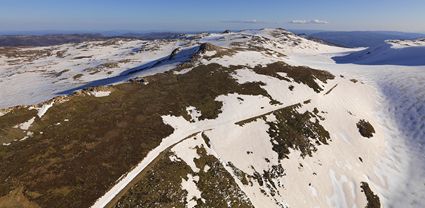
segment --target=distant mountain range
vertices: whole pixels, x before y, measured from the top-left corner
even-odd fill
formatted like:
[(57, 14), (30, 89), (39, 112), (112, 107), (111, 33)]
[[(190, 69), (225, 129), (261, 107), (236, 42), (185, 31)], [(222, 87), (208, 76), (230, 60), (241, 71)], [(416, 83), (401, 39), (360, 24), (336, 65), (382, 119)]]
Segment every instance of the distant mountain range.
[(181, 33), (167, 32), (154, 32), (150, 33), (126, 33), (118, 34), (120, 33), (113, 34), (93, 33), (83, 34), (85, 33), (67, 34), (42, 34), (20, 35), (0, 35), (0, 47), (13, 47), (28, 46), (32, 47), (39, 46), (48, 46), (64, 44), (69, 43), (81, 43), (87, 41), (94, 41), (105, 40), (115, 38), (124, 38), (135, 39), (152, 40), (163, 39), (161, 40), (172, 39), (185, 38)]
[(54, 35), (6, 35), (0, 36), (0, 47), (4, 47), (27, 46), (48, 46), (69, 43), (80, 43), (86, 41), (104, 40), (107, 38), (99, 34), (56, 34)]
[[(0, 47), (23, 46), (48, 46), (67, 43), (80, 43), (85, 41), (102, 40), (119, 37), (120, 38), (129, 38), (149, 40), (162, 39), (177, 39), (182, 38), (184, 33), (178, 32), (143, 32), (121, 31), (111, 31), (95, 33), (81, 32), (68, 32), (52, 31), (32, 32), (9, 33), (0, 33)], [(425, 37), (425, 34), (387, 31), (331, 31), (309, 30), (291, 30), (296, 34), (311, 40), (337, 46), (352, 48), (361, 47), (374, 47), (382, 44), (387, 40), (412, 40)], [(191, 32), (191, 34), (201, 33), (201, 31), (196, 32)], [(206, 31), (209, 32), (218, 32), (216, 31)]]

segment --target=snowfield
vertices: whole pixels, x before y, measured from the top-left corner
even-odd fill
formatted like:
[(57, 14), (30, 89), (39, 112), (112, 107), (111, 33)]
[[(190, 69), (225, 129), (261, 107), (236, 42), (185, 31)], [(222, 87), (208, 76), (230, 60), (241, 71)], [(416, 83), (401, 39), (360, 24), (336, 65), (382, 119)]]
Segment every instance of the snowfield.
[(337, 63), (352, 63), (364, 65), (388, 65), (411, 66), (416, 66), (420, 67), (425, 65), (425, 41), (423, 40), (409, 41), (411, 40), (399, 41), (394, 41), (388, 41), (384, 44), (379, 46), (370, 48), (347, 55), (333, 58)]
[[(201, 34), (193, 41), (145, 41), (123, 40), (110, 44), (93, 42), (74, 45), (68, 44), (59, 46), (38, 48), (56, 51), (65, 50), (65, 58), (50, 56), (15, 64), (0, 55), (0, 107), (5, 108), (17, 105), (28, 105), (47, 100), (65, 92), (70, 94), (82, 88), (121, 83), (133, 78), (168, 71), (196, 55), (202, 57), (193, 66), (215, 63), (225, 67), (242, 66), (230, 75), (240, 84), (258, 82), (270, 97), (232, 93), (220, 95), (214, 99), (222, 103), (221, 111), (215, 119), (199, 119), (203, 113), (193, 106), (185, 106), (190, 122), (181, 116), (161, 115), (163, 122), (173, 128), (174, 132), (163, 140), (136, 166), (118, 180), (114, 186), (94, 203), (92, 207), (105, 207), (113, 200), (164, 151), (169, 150), (175, 154), (169, 160), (185, 162), (196, 175), (189, 174), (181, 182), (181, 188), (187, 192), (186, 207), (195, 207), (199, 201), (205, 201), (198, 186), (200, 169), (196, 165), (194, 159), (200, 159), (196, 147), (204, 147), (208, 155), (214, 156), (234, 179), (237, 185), (255, 207), (365, 207), (368, 202), (364, 192), (359, 185), (365, 181), (379, 197), (382, 207), (425, 207), (425, 113), (425, 44), (423, 40), (411, 41), (388, 41), (386, 45), (370, 49), (348, 49), (326, 45), (299, 37), (282, 29), (262, 29), (227, 33)], [(294, 111), (299, 114), (314, 112), (316, 116), (310, 118), (310, 122), (323, 126), (329, 133), (330, 140), (328, 145), (317, 145), (317, 151), (306, 157), (300, 155), (301, 150), (291, 149), (287, 158), (281, 159), (273, 147), (278, 142), (270, 137), (269, 124), (279, 120), (274, 113), (298, 104)], [(311, 68), (329, 71), (336, 77), (323, 82), (316, 76), (313, 81), (324, 90), (318, 92), (304, 83), (296, 81), (285, 73), (279, 72), (279, 76), (289, 78), (285, 82), (276, 77), (255, 73), (255, 66), (265, 66), (280, 61), (293, 66), (307, 66)], [(372, 138), (362, 137), (356, 124), (363, 119), (373, 124), (375, 132)], [(208, 51), (203, 54), (197, 54), (201, 43), (209, 43), (234, 51), (228, 54)], [(55, 101), (36, 106), (38, 120), (54, 105)], [(107, 97), (112, 93), (108, 90), (96, 90), (88, 92), (95, 97)], [(27, 131), (37, 118), (33, 118), (15, 127)], [(263, 176), (262, 180), (251, 180), (248, 184), (243, 182), (239, 173), (252, 177)], [(192, 68), (187, 68), (174, 74), (188, 73)], [(209, 142), (204, 142), (202, 135), (209, 137)], [(0, 117), (8, 111), (1, 110)]]
[(122, 79), (119, 79), (126, 73), (142, 67), (146, 67), (142, 74), (148, 75), (168, 70), (175, 67), (177, 63), (164, 64), (160, 67), (156, 67), (155, 71), (148, 70), (149, 67), (162, 59), (166, 58), (171, 54), (174, 49), (179, 48), (182, 43), (178, 41), (148, 41), (119, 39), (113, 40), (104, 41), (94, 41), (77, 44), (66, 44), (57, 46), (43, 47), (36, 47), (29, 49), (21, 49), (16, 52), (18, 54), (24, 51), (42, 51), (44, 50), (56, 55), (44, 56), (40, 56), (33, 60), (25, 57), (9, 58), (0, 55), (0, 93), (0, 108), (4, 108), (19, 105), (32, 105), (52, 98), (69, 89), (79, 87), (91, 82), (107, 78), (111, 80), (110, 84), (118, 83), (130, 79), (132, 76), (127, 76)]
[[(411, 207), (425, 207), (425, 202), (419, 198), (425, 196), (425, 157), (422, 153), (425, 149), (425, 65), (415, 66), (425, 60), (424, 45), (420, 44), (414, 44), (409, 41), (403, 41), (415, 46), (409, 47), (407, 43), (403, 43), (405, 51), (398, 51), (399, 55), (385, 51), (380, 51), (373, 65), (363, 65), (363, 58), (368, 61), (369, 57), (355, 57), (359, 59), (349, 60), (354, 63), (338, 64), (331, 59), (351, 52), (341, 48), (339, 53), (319, 53), (313, 56), (300, 53), (289, 55), (285, 62), (296, 65), (304, 65), (354, 77), (372, 86), (377, 94), (374, 100), (377, 104), (376, 117), (380, 118), (382, 124), (386, 132), (391, 133), (385, 138), (389, 143), (387, 149), (388, 155), (382, 157), (379, 172), (383, 175), (387, 174), (386, 178), (393, 182), (392, 189), (386, 197), (386, 207), (399, 207), (407, 204)], [(365, 52), (360, 48), (359, 51), (344, 57), (351, 57)], [(399, 66), (406, 61), (405, 56), (409, 56), (407, 66)], [(388, 59), (397, 64), (394, 65), (387, 64)], [(401, 50), (397, 46), (394, 50)], [(414, 50), (416, 54), (409, 54)]]

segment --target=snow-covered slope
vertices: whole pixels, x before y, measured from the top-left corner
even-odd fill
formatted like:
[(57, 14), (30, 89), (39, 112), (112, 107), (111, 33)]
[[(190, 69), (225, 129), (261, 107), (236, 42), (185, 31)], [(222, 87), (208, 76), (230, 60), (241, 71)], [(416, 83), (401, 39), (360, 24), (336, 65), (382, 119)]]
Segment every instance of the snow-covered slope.
[[(208, 42), (219, 46), (230, 47), (240, 44), (247, 48), (250, 47), (261, 46), (263, 50), (273, 51), (275, 57), (291, 51), (309, 51), (313, 53), (319, 49), (332, 50), (332, 47), (325, 47), (315, 42), (304, 39), (284, 30), (265, 29), (263, 30), (248, 30), (237, 33), (215, 34), (203, 34), (192, 37), (195, 41), (179, 40), (165, 40), (145, 41), (126, 39), (116, 39), (101, 41), (90, 41), (78, 44), (68, 44), (46, 47), (20, 48), (0, 48), (0, 89), (0, 97), (5, 98), (0, 100), (0, 107), (9, 107), (22, 104), (35, 104), (50, 99), (67, 90), (87, 85), (95, 85), (97, 80), (108, 79), (97, 84), (114, 84), (141, 75), (148, 75), (169, 70), (186, 59), (176, 60), (156, 66), (157, 62), (167, 58), (176, 48), (182, 51), (195, 47), (199, 43)], [(141, 72), (127, 77), (127, 72), (140, 71)], [(251, 55), (256, 56), (256, 52)], [(239, 57), (235, 57), (234, 61)], [(151, 69), (153, 65), (155, 69)]]
[[(0, 107), (8, 107), (23, 104), (33, 104), (56, 97), (60, 92), (92, 82), (100, 79), (118, 77), (124, 73), (136, 69), (145, 67), (146, 68), (167, 57), (177, 48), (186, 48), (181, 46), (184, 42), (163, 40), (153, 41), (147, 41), (120, 39), (114, 39), (103, 41), (93, 41), (76, 44), (68, 44), (46, 47), (22, 48), (0, 48), (0, 97), (2, 98), (0, 102)], [(155, 71), (149, 70), (144, 70), (145, 75), (156, 73), (175, 67), (179, 62), (177, 61), (169, 65), (165, 64), (161, 67), (157, 67)], [(126, 77), (127, 80), (132, 77)]]
[[(422, 154), (425, 150), (425, 132), (423, 127), (425, 124), (425, 65), (415, 65), (423, 59), (417, 57), (423, 56), (424, 53), (411, 54), (412, 56), (403, 61), (406, 64), (400, 65), (401, 57), (394, 56), (394, 63), (367, 65), (352, 63), (338, 64), (333, 60), (347, 54), (363, 54), (360, 48), (358, 52), (341, 48), (339, 52), (333, 53), (318, 53), (314, 55), (310, 55), (301, 53), (295, 54), (291, 54), (287, 57), (286, 62), (295, 65), (303, 65), (311, 67), (324, 69), (334, 73), (349, 74), (357, 79), (374, 87), (379, 94), (379, 99), (375, 100), (379, 102), (377, 112), (387, 130), (392, 135), (387, 140), (391, 142), (390, 149), (393, 153), (395, 159), (386, 158), (383, 163), (390, 167), (387, 171), (392, 168), (394, 173), (402, 171), (403, 173), (396, 173), (399, 175), (405, 174), (405, 182), (397, 185), (395, 190), (388, 198), (390, 207), (406, 206), (413, 207), (424, 207), (424, 202), (417, 197), (423, 197), (425, 193), (424, 185), (425, 169), (423, 165), (425, 160)], [(423, 48), (419, 41), (387, 41), (397, 48), (405, 48), (409, 50), (413, 48)], [(386, 53), (380, 54), (385, 57)], [(399, 54), (405, 56), (410, 54)]]
[[(282, 29), (262, 29), (237, 32), (191, 35), (189, 40), (163, 41), (133, 41), (123, 40), (107, 46), (98, 46), (93, 42), (85, 43), (86, 47), (66, 45), (56, 46), (72, 52), (64, 58), (45, 56), (30, 60), (11, 62), (13, 58), (3, 57), (0, 98), (14, 97), (12, 101), (3, 101), (2, 106), (6, 107), (18, 104), (32, 104), (49, 99), (60, 93), (76, 93), (37, 105), (3, 109), (0, 115), (0, 148), (1, 168), (9, 171), (0, 174), (7, 191), (0, 192), (0, 204), (21, 197), (28, 203), (51, 207), (66, 203), (71, 207), (136, 207), (178, 206), (193, 207), (359, 207), (371, 206), (397, 207), (402, 206), (423, 207), (425, 159), (421, 153), (425, 151), (423, 126), (425, 122), (424, 68), (409, 66), (371, 66), (335, 63), (332, 57), (361, 52), (355, 49), (333, 47), (299, 37)], [(418, 43), (393, 42), (392, 50), (421, 48)], [(71, 69), (55, 77), (39, 78), (50, 72), (61, 73), (65, 67)], [(120, 63), (109, 69), (109, 62)], [(129, 63), (119, 62), (124, 59), (132, 59)], [(60, 50), (47, 47), (36, 49)], [(139, 53), (136, 49), (150, 48)], [(94, 70), (84, 70), (91, 65)], [(73, 79), (80, 72), (82, 77)]]
[(333, 58), (338, 63), (352, 63), (366, 65), (389, 65), (412, 66), (425, 66), (425, 40), (421, 39), (416, 40), (406, 40), (402, 41), (398, 40), (387, 41), (385, 44), (375, 47), (370, 48), (357, 52), (344, 56)]

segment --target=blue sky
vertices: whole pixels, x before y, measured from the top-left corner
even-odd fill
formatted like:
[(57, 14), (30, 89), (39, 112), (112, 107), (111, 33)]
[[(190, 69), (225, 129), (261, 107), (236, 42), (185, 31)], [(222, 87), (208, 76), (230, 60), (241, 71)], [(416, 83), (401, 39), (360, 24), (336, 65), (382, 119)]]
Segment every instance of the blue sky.
[(29, 31), (33, 30), (94, 31), (121, 30), (144, 31), (189, 31), (235, 29), (271, 27), (281, 27), (293, 29), (342, 30), (386, 30), (420, 32), (425, 32), (425, 0), (109, 0), (0, 0), (0, 31)]

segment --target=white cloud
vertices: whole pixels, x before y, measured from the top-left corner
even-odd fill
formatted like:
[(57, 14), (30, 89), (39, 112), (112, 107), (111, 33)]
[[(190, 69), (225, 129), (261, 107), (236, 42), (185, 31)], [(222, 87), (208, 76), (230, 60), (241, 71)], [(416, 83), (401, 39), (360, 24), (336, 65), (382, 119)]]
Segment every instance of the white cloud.
[(328, 24), (329, 22), (322, 20), (314, 19), (316, 20), (293, 20), (288, 23), (295, 24)]
[(264, 23), (263, 21), (259, 21), (255, 19), (251, 20), (231, 20), (221, 21), (224, 23), (230, 23), (245, 24), (255, 24)]

